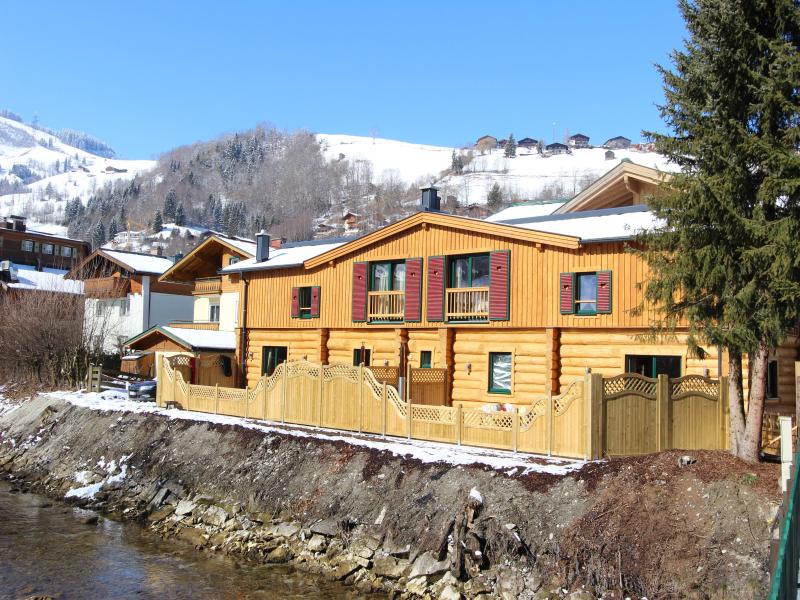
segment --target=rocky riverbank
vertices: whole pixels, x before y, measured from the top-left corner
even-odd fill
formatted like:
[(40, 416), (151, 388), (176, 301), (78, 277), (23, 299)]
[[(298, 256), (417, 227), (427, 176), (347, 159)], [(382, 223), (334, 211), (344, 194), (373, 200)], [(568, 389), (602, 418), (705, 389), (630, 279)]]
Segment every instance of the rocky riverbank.
[(233, 419), (190, 420), (180, 413), (135, 409), (122, 402), (77, 403), (69, 397), (40, 396), (11, 411), (0, 409), (0, 467), (20, 490), (31, 489), (88, 507), (118, 519), (136, 520), (165, 536), (179, 538), (207, 552), (222, 552), (262, 562), (284, 563), (343, 581), (359, 589), (410, 598), (553, 598), (632, 597), (757, 598), (766, 590), (770, 522), (778, 505), (777, 470), (772, 464), (753, 467), (716, 452), (691, 452), (696, 462), (680, 467), (678, 452), (582, 465), (488, 453), (483, 460), (474, 452), (416, 444), (402, 451), (402, 442), (386, 444), (355, 436), (351, 443), (337, 435), (310, 435), (311, 431), (236, 425)]

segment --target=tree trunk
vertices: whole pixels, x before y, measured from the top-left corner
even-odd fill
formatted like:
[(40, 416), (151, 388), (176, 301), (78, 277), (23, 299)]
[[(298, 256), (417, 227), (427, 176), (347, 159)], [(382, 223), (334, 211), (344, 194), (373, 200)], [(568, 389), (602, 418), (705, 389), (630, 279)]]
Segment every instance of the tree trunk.
[(729, 375), (728, 385), (729, 391), (730, 435), (730, 452), (735, 456), (741, 456), (741, 451), (742, 442), (745, 432), (745, 419), (742, 382), (742, 360), (741, 353), (732, 349), (728, 349)]
[(752, 366), (749, 384), (748, 405), (745, 432), (740, 449), (739, 457), (750, 462), (758, 462), (760, 458), (763, 419), (766, 391), (766, 380), (768, 367), (769, 347), (762, 341), (751, 361)]

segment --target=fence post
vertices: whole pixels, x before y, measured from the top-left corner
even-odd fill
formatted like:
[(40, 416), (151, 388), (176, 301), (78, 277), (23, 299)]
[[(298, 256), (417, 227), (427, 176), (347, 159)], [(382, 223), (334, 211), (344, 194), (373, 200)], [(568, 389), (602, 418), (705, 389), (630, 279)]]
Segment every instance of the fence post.
[(670, 382), (669, 377), (665, 374), (657, 374), (656, 394), (657, 410), (657, 448), (659, 452), (670, 448), (670, 436), (669, 431), (671, 427), (670, 410), (671, 401), (670, 392)]
[(317, 426), (320, 427), (322, 426), (323, 397), (324, 391), (324, 365), (320, 363), (319, 375), (318, 392), (318, 399), (317, 403), (318, 407), (317, 412)]
[[(172, 386), (172, 397), (171, 399), (173, 403), (177, 402), (177, 396), (176, 392), (177, 382), (177, 377), (174, 370), (173, 371), (171, 376)], [(188, 408), (188, 399), (187, 401), (187, 410)]]
[(386, 434), (387, 422), (387, 386), (384, 381), (382, 393), (381, 414), (381, 433), (384, 438)]
[(719, 379), (719, 390), (718, 399), (719, 397), (718, 416), (719, 444), (719, 449), (726, 449), (727, 444), (726, 427), (726, 411), (728, 403), (728, 377), (726, 376)]
[(284, 361), (283, 366), (283, 382), (282, 386), (281, 409), (281, 422), (285, 424), (286, 418), (286, 406), (287, 394), (288, 374), (287, 361)]
[(245, 409), (245, 419), (249, 419), (249, 407), (250, 401), (249, 388), (245, 387), (244, 393)]
[(588, 430), (587, 439), (588, 459), (594, 460), (602, 457), (604, 442), (604, 422), (603, 379), (602, 374), (588, 372), (585, 376), (584, 385), (584, 398), (587, 408), (587, 420)]
[(463, 425), (463, 406), (460, 402), (456, 407), (456, 441), (459, 446), (462, 444), (462, 437), (463, 433), (462, 429)]
[(554, 397), (551, 391), (547, 393), (548, 399), (547, 405), (548, 433), (548, 456), (552, 456), (553, 452), (554, 423)]
[(362, 431), (362, 416), (363, 406), (364, 384), (364, 365), (362, 361), (359, 367), (359, 380), (360, 384), (359, 387), (358, 410), (358, 432), (361, 433)]
[(786, 493), (788, 482), (791, 477), (793, 454), (792, 421), (792, 417), (788, 416), (779, 416), (780, 433), (781, 443), (780, 447), (781, 465), (781, 491)]
[(214, 408), (214, 414), (218, 414), (219, 394), (219, 388), (218, 384), (215, 384)]
[(519, 425), (519, 415), (517, 407), (514, 407), (512, 415), (512, 450), (516, 453), (518, 449)]
[(410, 400), (406, 402), (406, 406), (407, 414), (406, 412), (407, 426), (407, 439), (411, 439), (412, 435), (412, 405)]

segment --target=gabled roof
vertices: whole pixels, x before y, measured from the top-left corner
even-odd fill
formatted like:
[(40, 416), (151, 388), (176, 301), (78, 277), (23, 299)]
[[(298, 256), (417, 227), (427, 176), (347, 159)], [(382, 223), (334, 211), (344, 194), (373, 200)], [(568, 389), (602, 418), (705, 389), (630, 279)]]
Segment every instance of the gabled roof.
[(165, 326), (155, 326), (125, 341), (124, 346), (131, 347), (153, 336), (159, 335), (167, 338), (189, 351), (204, 350), (217, 350), (232, 351), (236, 348), (235, 332), (229, 331), (200, 330)]
[(634, 163), (628, 160), (624, 160), (596, 180), (589, 186), (559, 208), (552, 214), (560, 214), (579, 211), (630, 205), (639, 192), (635, 188), (643, 183), (650, 187), (659, 186), (668, 181), (670, 177), (669, 173)]
[(192, 281), (196, 278), (193, 273), (197, 268), (206, 265), (216, 273), (222, 265), (210, 262), (204, 259), (210, 254), (215, 255), (225, 249), (233, 252), (245, 259), (254, 257), (256, 252), (256, 245), (254, 241), (238, 238), (229, 237), (218, 234), (213, 234), (202, 241), (197, 245), (185, 256), (168, 268), (159, 279), (163, 281)]
[(75, 279), (84, 279), (80, 275), (86, 266), (96, 259), (106, 260), (133, 274), (144, 275), (160, 275), (172, 266), (173, 262), (171, 258), (148, 254), (99, 248), (86, 257), (82, 262), (67, 273), (66, 278)]
[[(308, 260), (342, 246), (345, 242), (340, 239), (321, 238), (323, 239), (283, 244), (279, 249), (270, 249), (269, 256), (266, 261), (256, 262), (255, 257), (223, 268), (221, 273), (236, 273), (265, 270), (289, 268), (301, 266)], [(346, 238), (350, 240), (360, 238)]]
[(312, 268), (367, 247), (391, 236), (424, 224), (433, 225), (474, 232), (566, 248), (579, 248), (579, 239), (573, 236), (556, 234), (526, 229), (482, 220), (436, 212), (419, 212), (413, 215), (363, 236), (305, 261), (305, 267)]
[(486, 221), (498, 223), (514, 224), (516, 219), (524, 219), (549, 215), (562, 206), (564, 202), (537, 203), (521, 203), (510, 206), (496, 213), (486, 217)]
[(590, 137), (580, 133), (576, 133), (576, 134), (570, 136), (569, 139), (585, 139), (587, 140), (591, 138), (588, 138)]

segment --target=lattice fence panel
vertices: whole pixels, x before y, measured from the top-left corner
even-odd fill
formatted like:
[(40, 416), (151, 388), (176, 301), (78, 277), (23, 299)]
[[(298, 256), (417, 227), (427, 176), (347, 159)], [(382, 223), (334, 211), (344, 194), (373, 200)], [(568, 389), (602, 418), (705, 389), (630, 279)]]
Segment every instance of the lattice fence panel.
[(463, 410), (463, 423), (465, 427), (469, 427), (482, 429), (503, 430), (511, 430), (513, 427), (513, 414), (508, 412), (485, 412), (480, 410), (468, 409)]
[(713, 400), (719, 398), (719, 380), (712, 379), (698, 375), (689, 375), (670, 380), (671, 394), (674, 400), (689, 395), (701, 395)]
[(603, 393), (607, 400), (623, 394), (632, 394), (639, 395), (650, 398), (656, 398), (657, 379), (649, 378), (633, 373), (626, 373), (613, 377), (603, 379)]
[(417, 405), (411, 404), (411, 413), (413, 421), (418, 421), (446, 425), (451, 425), (455, 423), (455, 409), (448, 407), (437, 407), (422, 405)]

